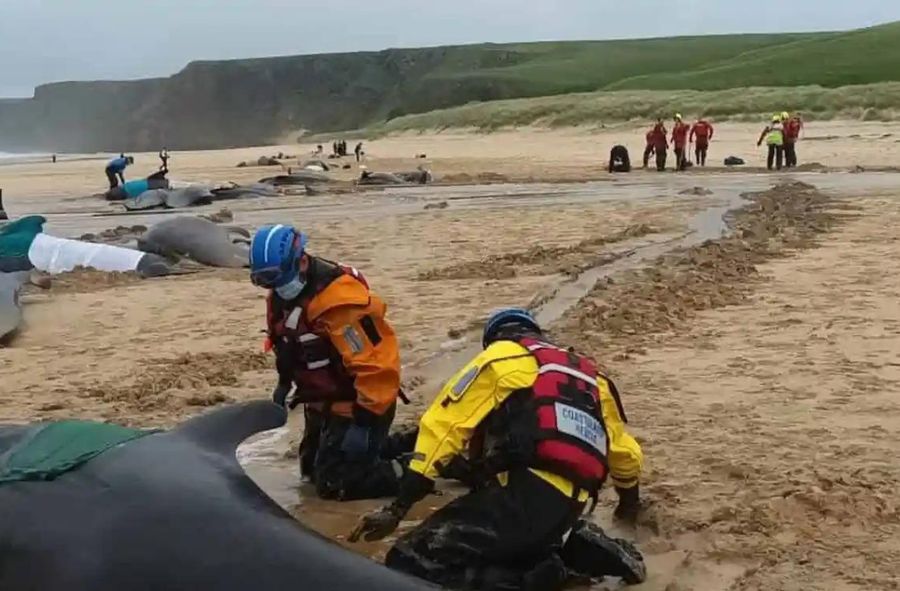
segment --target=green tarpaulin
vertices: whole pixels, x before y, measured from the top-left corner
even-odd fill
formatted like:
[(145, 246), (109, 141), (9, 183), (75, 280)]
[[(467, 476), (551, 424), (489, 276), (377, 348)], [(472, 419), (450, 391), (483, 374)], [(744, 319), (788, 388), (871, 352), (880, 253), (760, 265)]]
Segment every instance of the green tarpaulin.
[(75, 469), (108, 450), (118, 446), (153, 433), (154, 431), (131, 429), (116, 425), (85, 421), (72, 420), (37, 425), (23, 430), (21, 436), (7, 449), (0, 452), (0, 485), (19, 481), (52, 480), (67, 472)]

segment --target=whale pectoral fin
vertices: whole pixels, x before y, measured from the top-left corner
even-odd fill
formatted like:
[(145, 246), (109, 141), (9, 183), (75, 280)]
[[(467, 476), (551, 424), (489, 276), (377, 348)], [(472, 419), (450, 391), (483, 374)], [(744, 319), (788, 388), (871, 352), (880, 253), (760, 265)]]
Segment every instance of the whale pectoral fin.
[(180, 434), (206, 449), (233, 456), (239, 444), (254, 434), (284, 426), (287, 420), (287, 413), (285, 409), (268, 400), (256, 401), (228, 406), (202, 415), (179, 425), (173, 432)]
[(236, 234), (244, 237), (248, 239), (250, 238), (250, 233), (247, 229), (237, 226), (225, 226), (226, 230), (231, 234)]

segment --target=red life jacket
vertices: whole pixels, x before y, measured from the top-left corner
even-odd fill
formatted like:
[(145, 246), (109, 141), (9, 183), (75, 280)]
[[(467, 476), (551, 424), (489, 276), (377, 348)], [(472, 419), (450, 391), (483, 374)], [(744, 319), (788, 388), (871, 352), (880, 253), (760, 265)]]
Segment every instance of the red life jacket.
[(789, 140), (796, 140), (799, 136), (801, 125), (800, 120), (793, 118), (785, 122), (784, 128), (785, 134), (785, 138)]
[(535, 357), (539, 368), (538, 378), (528, 391), (529, 401), (536, 416), (533, 435), (534, 447), (530, 467), (558, 474), (595, 496), (608, 475), (608, 437), (601, 413), (601, 405), (597, 383), (597, 368), (591, 361), (547, 342), (529, 338), (523, 338), (517, 341)]
[(674, 126), (672, 139), (676, 147), (682, 148), (687, 142), (688, 138), (689, 126), (686, 124), (679, 122)]
[(663, 124), (656, 124), (650, 133), (651, 135), (651, 142), (657, 150), (667, 149), (667, 130)]
[(705, 121), (701, 120), (694, 124), (691, 134), (696, 136), (698, 146), (699, 145), (704, 145), (708, 143), (711, 129), (711, 125)]
[(312, 289), (306, 289), (295, 302), (285, 302), (272, 291), (267, 298), (267, 318), (269, 330), (269, 338), (276, 351), (276, 365), (280, 378), (292, 381), (297, 387), (296, 400), (302, 403), (352, 401), (357, 398), (353, 378), (345, 369), (341, 355), (331, 342), (329, 335), (323, 331), (317, 331), (314, 323), (310, 323), (306, 311), (311, 301), (335, 280), (343, 275), (352, 276), (368, 288), (366, 280), (356, 269), (313, 257), (311, 264)]

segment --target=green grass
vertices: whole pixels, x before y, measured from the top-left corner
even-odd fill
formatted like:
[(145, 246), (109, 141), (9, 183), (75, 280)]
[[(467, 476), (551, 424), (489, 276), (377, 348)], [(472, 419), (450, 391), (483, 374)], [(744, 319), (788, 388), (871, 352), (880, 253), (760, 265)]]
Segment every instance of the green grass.
[(831, 87), (865, 84), (900, 79), (900, 21), (876, 27), (797, 40), (790, 43), (753, 50), (734, 58), (727, 58), (717, 63), (665, 73), (642, 74), (638, 73), (607, 85), (606, 89), (689, 89), (710, 90), (754, 86), (786, 86), (815, 85)]
[(872, 120), (893, 120), (900, 112), (900, 81), (869, 85), (845, 87), (832, 89), (815, 86), (780, 88), (744, 88), (715, 91), (678, 90), (674, 91), (652, 91), (644, 90), (583, 93), (541, 98), (494, 101), (403, 117), (369, 128), (368, 132), (374, 135), (411, 131), (442, 130), (453, 128), (465, 128), (489, 131), (515, 127), (532, 126), (559, 127), (585, 125), (602, 125), (633, 120), (649, 120), (661, 116), (668, 120), (677, 111), (686, 117), (707, 116), (719, 121), (730, 119), (755, 121), (781, 111), (801, 111), (806, 119), (850, 118)]

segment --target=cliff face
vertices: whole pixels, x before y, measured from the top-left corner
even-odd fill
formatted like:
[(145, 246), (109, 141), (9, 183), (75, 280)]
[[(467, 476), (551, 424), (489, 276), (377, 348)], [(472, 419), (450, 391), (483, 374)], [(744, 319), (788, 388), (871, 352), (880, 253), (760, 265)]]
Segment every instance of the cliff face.
[(69, 151), (120, 151), (217, 148), (269, 143), (293, 130), (325, 131), (356, 128), (392, 117), (465, 104), (469, 102), (596, 90), (627, 76), (669, 71), (673, 54), (681, 66), (690, 67), (735, 56), (747, 51), (793, 41), (798, 35), (745, 35), (737, 36), (634, 41), (582, 42), (459, 46), (192, 63), (170, 78), (115, 82), (63, 82), (38, 87), (32, 100), (0, 100), (0, 150)]
[(388, 116), (418, 109), (459, 104), (445, 84), (438, 84), (429, 92), (416, 96), (424, 78), (444, 64), (453, 47), (421, 50), (391, 50), (383, 52), (287, 57), (216, 62), (195, 62), (170, 78), (120, 82), (64, 82), (38, 87), (32, 99), (0, 101), (0, 150), (90, 151), (151, 150), (165, 145), (173, 149), (200, 149), (265, 143), (292, 129), (319, 131), (354, 128)]

